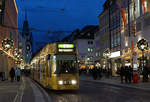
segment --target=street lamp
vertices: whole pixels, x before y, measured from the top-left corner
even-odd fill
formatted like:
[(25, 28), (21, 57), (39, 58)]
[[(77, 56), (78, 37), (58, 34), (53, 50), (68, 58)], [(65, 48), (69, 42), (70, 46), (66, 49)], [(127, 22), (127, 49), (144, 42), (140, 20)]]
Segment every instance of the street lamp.
[(16, 48), (13, 53), (15, 57), (16, 57), (20, 54), (18, 49)]
[(2, 42), (2, 46), (4, 50), (8, 51), (13, 45), (12, 46), (13, 41), (8, 39), (4, 39)]
[(144, 66), (144, 51), (148, 49), (148, 41), (145, 39), (143, 38), (137, 42), (137, 45), (138, 49), (142, 51), (142, 55), (143, 63), (143, 68)]

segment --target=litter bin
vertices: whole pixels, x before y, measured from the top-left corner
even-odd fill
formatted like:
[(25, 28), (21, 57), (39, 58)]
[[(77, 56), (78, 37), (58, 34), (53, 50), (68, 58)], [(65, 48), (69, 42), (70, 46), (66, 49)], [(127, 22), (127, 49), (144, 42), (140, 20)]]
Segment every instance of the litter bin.
[(134, 73), (133, 71), (133, 83), (138, 83), (138, 74), (136, 70)]

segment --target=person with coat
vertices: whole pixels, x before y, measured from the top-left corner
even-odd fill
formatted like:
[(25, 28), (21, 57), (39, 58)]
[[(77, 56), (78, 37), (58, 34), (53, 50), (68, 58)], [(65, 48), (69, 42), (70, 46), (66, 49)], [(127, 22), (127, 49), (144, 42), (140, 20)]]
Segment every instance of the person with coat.
[(124, 68), (125, 72), (124, 74), (125, 78), (125, 83), (128, 83), (128, 77), (129, 73), (128, 66), (125, 66), (125, 70)]
[(128, 68), (128, 79), (129, 83), (131, 83), (133, 74), (133, 67), (132, 69), (130, 65)]
[(97, 78), (97, 68), (95, 66), (92, 70), (92, 75), (94, 80), (98, 79)]
[(20, 80), (21, 75), (21, 71), (20, 68), (17, 68), (16, 71), (16, 75), (18, 83)]
[(15, 71), (13, 67), (12, 67), (9, 73), (11, 78), (11, 82), (15, 81), (14, 80), (15, 75)]
[(148, 67), (146, 66), (144, 66), (143, 71), (143, 82), (148, 82)]
[(125, 74), (124, 75), (125, 71), (125, 68), (122, 66), (120, 69), (120, 73), (121, 83), (123, 83), (123, 81)]

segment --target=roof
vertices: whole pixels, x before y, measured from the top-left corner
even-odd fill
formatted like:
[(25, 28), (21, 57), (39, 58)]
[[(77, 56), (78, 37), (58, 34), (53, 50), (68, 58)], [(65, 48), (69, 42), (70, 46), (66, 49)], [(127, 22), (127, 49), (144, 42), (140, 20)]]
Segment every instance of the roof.
[(73, 42), (74, 40), (81, 39), (94, 39), (94, 35), (98, 30), (99, 32), (99, 26), (95, 25), (97, 26), (93, 25), (90, 25), (86, 26), (79, 31), (80, 30), (74, 30), (76, 31), (72, 32), (73, 33), (63, 39), (62, 41), (65, 42)]

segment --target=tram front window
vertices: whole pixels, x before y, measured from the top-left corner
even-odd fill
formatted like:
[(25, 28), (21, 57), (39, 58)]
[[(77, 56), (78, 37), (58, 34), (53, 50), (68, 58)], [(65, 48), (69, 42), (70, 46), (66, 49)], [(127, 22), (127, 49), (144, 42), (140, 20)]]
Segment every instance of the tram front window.
[(74, 73), (77, 73), (77, 65), (75, 60), (57, 60), (57, 68), (55, 73), (59, 74), (72, 73), (70, 74)]

